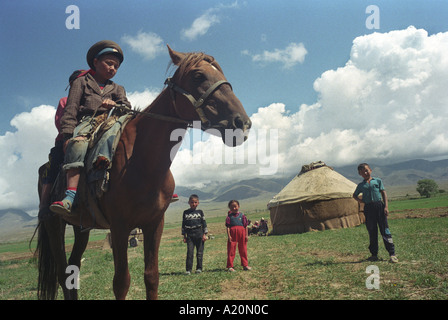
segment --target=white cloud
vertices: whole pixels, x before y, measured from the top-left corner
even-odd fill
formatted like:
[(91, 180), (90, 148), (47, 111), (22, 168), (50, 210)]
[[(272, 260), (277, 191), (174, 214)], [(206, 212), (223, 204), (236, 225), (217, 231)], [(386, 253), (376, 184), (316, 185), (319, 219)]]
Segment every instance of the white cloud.
[[(310, 146), (319, 150), (319, 143), (332, 142), (331, 146), (338, 146), (339, 152), (327, 152), (326, 160), (343, 164), (367, 158), (409, 158), (448, 153), (446, 123), (448, 119), (448, 95), (446, 89), (448, 82), (448, 59), (442, 58), (448, 49), (448, 33), (429, 36), (426, 31), (409, 27), (409, 29), (380, 34), (376, 33), (354, 39), (350, 59), (344, 67), (325, 72), (314, 82), (314, 88), (319, 94), (318, 107), (310, 111), (303, 130), (311, 140)], [(432, 144), (437, 141), (437, 148)]]
[(122, 37), (122, 41), (129, 45), (133, 51), (135, 51), (146, 59), (149, 60), (156, 58), (158, 55), (166, 52), (166, 48), (164, 46), (163, 40), (160, 36), (155, 33), (149, 32), (150, 33), (139, 31), (136, 36), (132, 36), (126, 35)]
[(0, 209), (10, 208), (33, 209), (37, 208), (38, 201), (37, 184), (38, 170), (39, 166), (48, 161), (48, 154), (54, 143), (57, 132), (54, 123), (55, 107), (46, 105), (42, 105), (32, 109), (30, 112), (26, 112), (16, 115), (11, 121), (11, 126), (17, 129), (13, 132), (8, 131), (0, 137), (0, 153), (2, 156), (0, 159)]
[(229, 5), (219, 5), (215, 7), (209, 9), (205, 11), (202, 15), (195, 19), (190, 27), (181, 30), (181, 35), (182, 39), (187, 40), (194, 40), (201, 36), (205, 35), (209, 30), (213, 26), (220, 23), (221, 19), (220, 14), (223, 9), (234, 8), (238, 8), (238, 4), (239, 3), (235, 2)]
[(282, 49), (275, 49), (272, 51), (268, 51), (266, 50), (262, 52), (264, 53), (251, 55), (248, 50), (243, 50), (242, 53), (248, 55), (252, 57), (252, 61), (256, 62), (265, 63), (281, 63), (285, 69), (293, 68), (296, 64), (304, 62), (307, 51), (303, 43), (290, 43), (286, 48)]
[(182, 29), (181, 34), (182, 38), (188, 40), (194, 40), (198, 37), (206, 34), (210, 27), (220, 22), (218, 15), (214, 14), (214, 10), (209, 10), (199, 17), (195, 19), (190, 27), (186, 29)]
[(151, 104), (154, 99), (159, 95), (161, 90), (157, 89), (151, 89), (147, 88), (142, 92), (140, 92), (136, 91), (127, 93), (127, 97), (132, 106), (133, 109), (140, 109), (140, 110), (144, 109)]
[[(354, 39), (349, 61), (342, 67), (324, 72), (313, 84), (318, 94), (318, 101), (311, 105), (301, 105), (296, 112), (287, 112), (284, 103), (275, 103), (260, 109), (251, 116), (253, 131), (278, 129), (278, 174), (298, 172), (303, 164), (320, 160), (334, 166), (348, 165), (371, 159), (390, 161), (448, 155), (448, 132), (445, 127), (448, 121), (448, 59), (445, 55), (448, 50), (448, 32), (429, 36), (425, 30), (410, 28), (381, 34), (375, 33)], [(186, 185), (208, 180), (231, 181), (232, 177), (258, 177), (260, 164), (254, 165), (248, 163), (247, 155), (242, 165), (196, 165), (199, 170), (192, 170), (183, 161), (193, 154), (189, 150), (182, 150), (180, 156), (185, 159), (173, 162), (173, 173), (180, 184)], [(246, 144), (254, 143), (252, 139), (258, 137), (250, 135)], [(199, 174), (199, 179), (195, 180), (195, 174)]]

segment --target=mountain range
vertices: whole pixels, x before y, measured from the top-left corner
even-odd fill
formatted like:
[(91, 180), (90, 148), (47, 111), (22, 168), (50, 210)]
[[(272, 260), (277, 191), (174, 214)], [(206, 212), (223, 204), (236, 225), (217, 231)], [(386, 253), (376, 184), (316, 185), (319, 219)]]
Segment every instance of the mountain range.
[(29, 215), (24, 211), (19, 209), (5, 209), (0, 211), (0, 242), (12, 242), (30, 238), (29, 236), (33, 233), (37, 224), (37, 218)]
[[(172, 203), (166, 213), (166, 222), (177, 222), (181, 220), (183, 210), (188, 208), (188, 197), (192, 194), (198, 194), (200, 201), (200, 205), (208, 217), (223, 215), (227, 209), (227, 202), (232, 199), (240, 200), (245, 211), (265, 210), (268, 201), (288, 184), (296, 174), (282, 177), (255, 178), (229, 183), (213, 182), (200, 189), (181, 186), (176, 186), (175, 192), (179, 197), (179, 201)], [(416, 193), (415, 189), (418, 180), (425, 179), (431, 179), (443, 184), (448, 184), (448, 159), (433, 161), (417, 159), (393, 164), (382, 165), (370, 163), (373, 172), (373, 176), (382, 178), (387, 190), (395, 188), (403, 192), (400, 186), (407, 186), (406, 192)], [(0, 241), (4, 241), (5, 235), (12, 237), (15, 233), (19, 237), (21, 232), (33, 230), (37, 223), (37, 218), (29, 215), (24, 211), (19, 209), (0, 210)], [(356, 165), (333, 168), (352, 182), (359, 183), (361, 179), (358, 174)], [(300, 171), (302, 167), (297, 167), (297, 175)], [(331, 166), (331, 162), (326, 164)]]
[[(278, 193), (296, 174), (286, 177), (256, 178), (245, 180), (230, 184), (212, 183), (200, 189), (177, 186), (175, 191), (179, 196), (186, 197), (194, 193), (198, 195), (200, 199), (205, 200), (221, 201), (233, 199), (246, 199), (256, 197), (261, 193)], [(425, 179), (432, 179), (437, 181), (448, 180), (448, 159), (444, 160), (433, 161), (418, 159), (387, 165), (378, 165), (372, 162), (370, 165), (373, 171), (373, 176), (381, 178), (386, 186), (403, 186), (416, 185), (418, 180)], [(355, 183), (359, 183), (363, 179), (357, 174), (357, 165), (352, 165), (341, 167), (333, 167), (333, 169)], [(298, 174), (302, 168), (298, 168), (297, 173)], [(326, 164), (331, 166), (331, 162)]]
[[(180, 201), (171, 204), (166, 213), (166, 222), (180, 221), (182, 211), (188, 208), (188, 197), (192, 194), (198, 194), (200, 201), (200, 206), (208, 216), (219, 216), (227, 211), (227, 202), (232, 199), (240, 200), (244, 211), (250, 211), (265, 210), (269, 200), (285, 187), (301, 170), (301, 165), (296, 174), (282, 177), (274, 176), (266, 178), (256, 178), (229, 183), (213, 182), (200, 189), (181, 186), (177, 186), (175, 191), (179, 197)], [(433, 179), (446, 188), (448, 187), (448, 159), (435, 161), (418, 159), (385, 165), (370, 163), (373, 172), (373, 176), (382, 178), (389, 196), (404, 196), (408, 194), (419, 195), (416, 191), (417, 180), (426, 179)], [(333, 167), (335, 171), (357, 184), (362, 180), (357, 171), (357, 165), (339, 167)], [(331, 166), (331, 162), (326, 164)]]

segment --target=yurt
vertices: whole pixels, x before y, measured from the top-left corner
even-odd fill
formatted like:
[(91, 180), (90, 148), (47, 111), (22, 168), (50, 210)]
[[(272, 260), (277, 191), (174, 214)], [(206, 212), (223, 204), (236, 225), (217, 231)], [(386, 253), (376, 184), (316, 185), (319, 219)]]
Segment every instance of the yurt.
[(296, 176), (275, 196), (269, 201), (268, 206), (270, 213), (273, 234), (303, 233), (314, 230), (322, 230), (344, 228), (357, 226), (364, 222), (364, 216), (358, 203), (352, 197), (356, 187), (354, 183), (349, 180), (324, 163), (320, 161), (303, 166), (301, 172)]

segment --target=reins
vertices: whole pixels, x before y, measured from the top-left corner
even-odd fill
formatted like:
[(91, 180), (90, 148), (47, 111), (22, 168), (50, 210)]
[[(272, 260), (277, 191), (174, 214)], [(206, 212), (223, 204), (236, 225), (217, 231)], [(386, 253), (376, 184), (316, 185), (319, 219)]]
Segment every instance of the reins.
[(186, 124), (189, 127), (193, 126), (192, 125), (192, 121), (188, 121), (183, 119), (178, 118), (159, 114), (146, 112), (135, 110), (129, 109), (129, 108), (122, 104), (117, 104), (110, 110), (117, 109), (118, 109), (125, 112), (130, 114), (141, 115), (155, 119), (171, 122)]

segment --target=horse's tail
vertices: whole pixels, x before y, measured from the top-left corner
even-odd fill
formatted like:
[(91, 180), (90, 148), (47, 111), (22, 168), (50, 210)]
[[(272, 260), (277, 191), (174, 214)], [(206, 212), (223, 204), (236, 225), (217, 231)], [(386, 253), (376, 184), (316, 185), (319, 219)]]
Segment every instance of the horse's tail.
[[(51, 250), (49, 234), (45, 223), (39, 221), (30, 243), (30, 245), (36, 233), (38, 233), (37, 246), (35, 253), (38, 260), (38, 284), (37, 295), (39, 300), (52, 300), (56, 298), (58, 288), (57, 265)], [(41, 197), (42, 187), (42, 178), (48, 167), (48, 162), (38, 169), (38, 190), (39, 198)]]
[(38, 234), (37, 247), (36, 251), (38, 258), (38, 282), (37, 295), (39, 300), (52, 300), (56, 299), (58, 290), (58, 286), (57, 267), (56, 262), (52, 253), (50, 245), (50, 239), (46, 228), (45, 223), (39, 223), (38, 227)]

